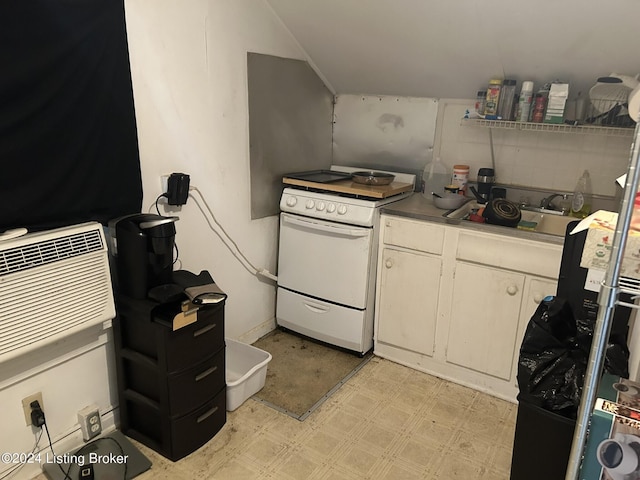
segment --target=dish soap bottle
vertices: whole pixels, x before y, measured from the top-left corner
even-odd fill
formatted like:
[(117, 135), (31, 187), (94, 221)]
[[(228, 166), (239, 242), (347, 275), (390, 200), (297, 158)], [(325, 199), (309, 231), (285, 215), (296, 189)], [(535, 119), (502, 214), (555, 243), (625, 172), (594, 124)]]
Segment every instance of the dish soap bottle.
[(590, 215), (592, 198), (591, 187), (591, 179), (588, 170), (585, 170), (577, 183), (573, 196), (570, 215), (579, 218), (584, 218)]
[(426, 199), (433, 203), (433, 197), (432, 192), (442, 196), (445, 194), (445, 187), (451, 183), (452, 173), (450, 169), (441, 161), (440, 157), (436, 157), (436, 159), (428, 163), (425, 167), (423, 174), (424, 188), (423, 193)]

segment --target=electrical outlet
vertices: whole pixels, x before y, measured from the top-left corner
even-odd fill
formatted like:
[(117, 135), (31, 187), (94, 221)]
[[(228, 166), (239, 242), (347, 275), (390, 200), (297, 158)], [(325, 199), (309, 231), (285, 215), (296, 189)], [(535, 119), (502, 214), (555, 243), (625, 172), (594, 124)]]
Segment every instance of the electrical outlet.
[(26, 424), (28, 426), (32, 425), (31, 414), (31, 409), (30, 403), (37, 400), (42, 410), (45, 411), (42, 394), (40, 391), (22, 399), (22, 405), (24, 413)]
[(89, 405), (78, 412), (78, 419), (82, 432), (84, 441), (87, 441), (97, 436), (102, 432), (102, 428), (99, 408), (95, 405)]
[(167, 193), (168, 191), (168, 180), (170, 175), (161, 175), (160, 180), (161, 178), (161, 193)]

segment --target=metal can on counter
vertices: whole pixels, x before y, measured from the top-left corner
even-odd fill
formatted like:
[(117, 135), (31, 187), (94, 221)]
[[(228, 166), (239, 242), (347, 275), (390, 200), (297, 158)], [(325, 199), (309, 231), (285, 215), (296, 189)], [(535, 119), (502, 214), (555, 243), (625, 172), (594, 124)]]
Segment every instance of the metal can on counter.
[(458, 164), (453, 166), (452, 184), (457, 186), (461, 195), (466, 195), (468, 179), (469, 175), (469, 165)]

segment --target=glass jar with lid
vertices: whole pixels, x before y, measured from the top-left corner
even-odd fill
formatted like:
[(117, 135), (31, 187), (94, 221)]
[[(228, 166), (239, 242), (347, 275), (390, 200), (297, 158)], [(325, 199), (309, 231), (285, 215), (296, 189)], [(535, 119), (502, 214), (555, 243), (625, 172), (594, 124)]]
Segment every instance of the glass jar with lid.
[(487, 90), (485, 106), (484, 113), (486, 115), (498, 115), (498, 106), (501, 93), (502, 83), (502, 79), (491, 79), (488, 86)]

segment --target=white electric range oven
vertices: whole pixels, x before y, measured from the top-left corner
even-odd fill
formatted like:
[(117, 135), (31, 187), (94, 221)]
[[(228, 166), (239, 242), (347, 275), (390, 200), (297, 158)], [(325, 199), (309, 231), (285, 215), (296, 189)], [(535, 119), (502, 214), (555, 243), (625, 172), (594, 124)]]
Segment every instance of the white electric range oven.
[[(394, 181), (388, 186), (372, 186), (356, 184), (349, 179), (326, 183), (284, 178), (284, 183), (292, 186), (284, 189), (281, 199), (279, 257), (278, 261), (277, 320), (278, 325), (307, 336), (363, 355), (373, 347), (373, 330), (377, 249), (380, 207), (400, 200), (412, 194), (415, 184), (415, 175), (387, 172), (395, 175)], [(331, 170), (346, 172), (358, 171), (364, 169), (334, 166)]]

